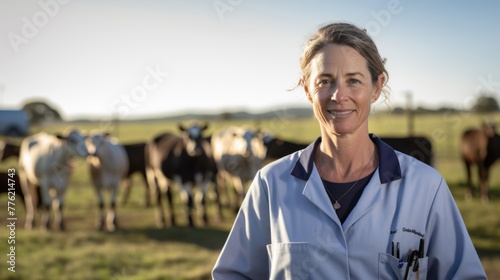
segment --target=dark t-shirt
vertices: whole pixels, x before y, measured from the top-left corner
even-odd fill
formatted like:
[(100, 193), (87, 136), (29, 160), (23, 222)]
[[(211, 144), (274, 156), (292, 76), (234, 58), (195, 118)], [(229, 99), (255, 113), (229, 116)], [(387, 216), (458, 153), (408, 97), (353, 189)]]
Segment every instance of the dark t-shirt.
[[(373, 172), (365, 177), (360, 179), (353, 188), (349, 191), (355, 182), (339, 183), (330, 182), (322, 179), (324, 186), (329, 197), (333, 208), (336, 201), (340, 204), (341, 207), (335, 210), (342, 224), (345, 221), (349, 214), (355, 206), (361, 196), (364, 189), (370, 180), (374, 172)], [(347, 190), (349, 192), (346, 194)]]

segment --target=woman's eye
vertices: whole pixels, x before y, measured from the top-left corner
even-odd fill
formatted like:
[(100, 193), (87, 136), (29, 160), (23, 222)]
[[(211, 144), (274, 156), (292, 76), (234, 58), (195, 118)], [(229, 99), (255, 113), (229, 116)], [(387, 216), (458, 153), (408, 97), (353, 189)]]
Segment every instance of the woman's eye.
[(324, 79), (325, 80), (321, 80), (316, 84), (320, 87), (326, 86), (334, 84), (334, 82), (332, 80)]
[(355, 84), (360, 83), (360, 81), (356, 79), (350, 79), (349, 82), (351, 84)]

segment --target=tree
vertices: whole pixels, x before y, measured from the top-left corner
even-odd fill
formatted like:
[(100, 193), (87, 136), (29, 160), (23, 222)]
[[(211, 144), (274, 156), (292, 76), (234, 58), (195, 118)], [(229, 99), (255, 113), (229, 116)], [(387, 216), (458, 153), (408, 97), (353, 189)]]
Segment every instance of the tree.
[(479, 113), (483, 113), (496, 112), (500, 110), (500, 108), (497, 101), (493, 95), (494, 94), (486, 94), (484, 93), (479, 95), (475, 103), (472, 107), (471, 110), (474, 112)]
[(60, 113), (50, 105), (43, 101), (32, 101), (23, 105), (23, 109), (27, 114), (31, 124), (36, 124), (41, 123), (47, 121), (61, 121), (62, 119)]

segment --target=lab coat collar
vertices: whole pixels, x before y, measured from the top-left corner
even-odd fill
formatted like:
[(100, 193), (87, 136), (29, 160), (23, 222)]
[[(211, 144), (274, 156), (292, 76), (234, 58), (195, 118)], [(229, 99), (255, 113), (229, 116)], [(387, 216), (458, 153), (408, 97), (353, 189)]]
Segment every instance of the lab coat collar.
[[(379, 164), (378, 162), (380, 184), (388, 183), (392, 181), (401, 179), (402, 177), (401, 169), (395, 150), (373, 134), (369, 134), (370, 139), (374, 142), (377, 147), (379, 159)], [(307, 181), (310, 177), (312, 173), (314, 164), (314, 157), (315, 151), (321, 142), (321, 137), (318, 137), (314, 142), (304, 149), (291, 172), (294, 177)]]

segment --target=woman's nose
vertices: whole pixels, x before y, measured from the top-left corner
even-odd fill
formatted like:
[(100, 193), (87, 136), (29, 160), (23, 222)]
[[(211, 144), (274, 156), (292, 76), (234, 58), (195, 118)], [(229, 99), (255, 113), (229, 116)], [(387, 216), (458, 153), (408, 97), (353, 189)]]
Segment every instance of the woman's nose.
[(346, 89), (341, 86), (336, 86), (333, 90), (331, 98), (332, 101), (339, 102), (344, 101), (347, 99), (347, 95), (345, 90)]

